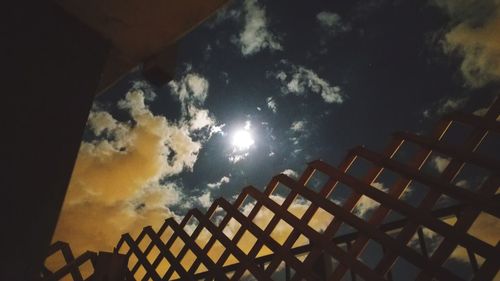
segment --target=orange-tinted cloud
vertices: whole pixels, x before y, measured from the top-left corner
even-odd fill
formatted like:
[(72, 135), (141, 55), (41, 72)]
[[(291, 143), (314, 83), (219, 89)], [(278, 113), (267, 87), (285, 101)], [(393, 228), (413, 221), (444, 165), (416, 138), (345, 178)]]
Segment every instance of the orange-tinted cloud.
[(489, 82), (499, 80), (500, 78), (500, 35), (500, 1), (496, 0), (473, 1), (469, 0), (435, 0), (436, 4), (444, 9), (450, 16), (455, 23), (449, 32), (444, 36), (444, 48), (445, 52), (449, 53), (457, 51), (464, 57), (461, 66), (461, 71), (468, 85), (472, 87), (481, 87)]
[[(192, 168), (202, 146), (202, 140), (194, 140), (191, 136), (192, 132), (188, 116), (178, 123), (169, 122), (165, 117), (152, 114), (146, 105), (144, 93), (139, 90), (133, 90), (127, 93), (125, 100), (120, 101), (119, 106), (130, 113), (133, 122), (119, 122), (108, 112), (100, 111), (92, 112), (89, 118), (89, 127), (94, 133), (106, 137), (89, 142), (82, 142), (65, 200), (53, 240), (60, 240), (68, 242), (77, 254), (87, 250), (111, 250), (117, 243), (121, 234), (126, 232), (137, 233), (146, 225), (160, 225), (166, 218), (176, 216), (168, 207), (180, 202), (183, 197), (181, 189), (172, 183), (161, 183), (170, 176)], [(211, 127), (213, 123), (208, 114), (204, 114), (205, 120), (202, 127)]]

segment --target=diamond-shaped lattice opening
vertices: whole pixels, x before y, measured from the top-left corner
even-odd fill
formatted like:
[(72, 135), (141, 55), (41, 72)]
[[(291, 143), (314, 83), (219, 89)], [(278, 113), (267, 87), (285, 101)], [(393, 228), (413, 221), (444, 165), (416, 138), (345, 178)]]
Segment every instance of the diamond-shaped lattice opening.
[(240, 281), (257, 281), (257, 279), (251, 274), (249, 270), (246, 270), (240, 278)]
[(236, 219), (232, 218), (231, 218), (227, 225), (225, 227), (223, 231), (224, 234), (231, 240), (232, 240), (241, 226), (241, 225)]
[(218, 261), (225, 249), (225, 247), (217, 240), (216, 240), (210, 249), (207, 254), (210, 259), (215, 263)]
[(310, 242), (308, 238), (302, 234), (300, 234), (298, 238), (296, 240), (292, 246), (292, 249), (306, 245), (308, 245)]
[(140, 250), (143, 252), (145, 252), (146, 249), (151, 242), (151, 237), (150, 239), (149, 235), (145, 235), (141, 240), (138, 245)]
[(305, 252), (303, 253), (302, 253), (298, 255), (294, 256), (301, 262), (304, 262), (308, 256), (309, 254), (309, 252)]
[(237, 263), (239, 263), (239, 260), (232, 254), (230, 254), (228, 258), (225, 261), (223, 265), (226, 266)]
[(451, 158), (443, 154), (433, 151), (424, 164), (421, 170), (425, 173), (429, 175), (436, 176), (438, 176), (443, 173), (449, 164), (451, 160)]
[(181, 251), (185, 244), (183, 240), (181, 238), (177, 237), (170, 248), (170, 252), (175, 256), (177, 257), (180, 251)]
[(330, 178), (330, 176), (318, 170), (315, 170), (305, 185), (306, 185), (306, 187), (318, 193), (325, 187), (328, 182)]
[(344, 205), (348, 198), (350, 198), (353, 193), (353, 192), (352, 188), (343, 183), (339, 182), (335, 185), (335, 186), (330, 194), (329, 193), (328, 199), (334, 203), (340, 206)]
[(274, 213), (266, 207), (264, 206), (262, 206), (257, 213), (257, 214), (252, 221), (255, 224), (260, 228), (263, 230), (265, 230), (265, 229), (274, 216)]
[(382, 224), (390, 223), (391, 222), (398, 221), (402, 219), (405, 219), (406, 217), (400, 213), (395, 211), (391, 209), (388, 213), (383, 220)]
[(208, 271), (207, 267), (202, 263), (200, 263), (200, 264), (196, 270), (195, 272), (196, 274)]
[(358, 258), (361, 261), (371, 268), (374, 269), (377, 264), (380, 260), (382, 258), (383, 254), (382, 246), (377, 242), (371, 239), (370, 239)]
[(276, 226), (274, 228), (270, 235), (275, 241), (282, 245), (283, 245), (286, 240), (292, 231), (294, 229), (288, 223), (283, 220), (280, 220)]
[(196, 258), (195, 254), (190, 250), (188, 250), (182, 259), (181, 262), (182, 267), (187, 271), (189, 271), (189, 270), (193, 264)]
[(392, 280), (415, 280), (418, 275), (419, 271), (420, 273), (420, 268), (419, 268), (406, 260), (402, 257), (398, 257), (393, 267), (390, 272), (392, 276)]
[(338, 230), (335, 235), (335, 237), (337, 237), (348, 234), (355, 232), (357, 232), (357, 230), (350, 225), (344, 222), (342, 222)]
[(150, 250), (150, 251), (147, 255), (147, 259), (152, 265), (156, 259), (160, 254), (160, 251), (156, 245)]
[(482, 168), (474, 164), (466, 163), (455, 178), (452, 183), (457, 187), (473, 191), (476, 191), (481, 188), (491, 174), (491, 171)]
[(217, 226), (219, 226), (222, 221), (227, 214), (227, 213), (223, 208), (219, 207), (217, 207), (213, 214), (210, 217), (210, 221)]
[(339, 265), (339, 261), (332, 256), (328, 255), (325, 256), (327, 256), (326, 263), (326, 270), (328, 273), (328, 275), (331, 275), (337, 267)]
[(401, 178), (398, 174), (388, 169), (383, 169), (383, 170), (377, 177), (371, 185), (376, 188), (386, 193), (390, 192), (389, 191)]
[(324, 232), (331, 222), (333, 220), (334, 216), (333, 215), (322, 208), (318, 208), (314, 214), (311, 218), (307, 224), (317, 232), (321, 233)]
[(66, 265), (66, 262), (64, 257), (61, 251), (56, 251), (56, 252), (49, 256), (45, 261), (45, 265), (50, 271), (55, 272)]
[(126, 255), (130, 249), (129, 245), (128, 244), (124, 242), (124, 244), (123, 242), (118, 250), (118, 253), (121, 254)]
[(403, 163), (408, 163), (412, 160), (413, 160), (416, 155), (423, 149), (417, 145), (411, 142), (404, 142), (399, 148), (395, 154), (392, 158), (397, 161)]
[(500, 148), (500, 133), (489, 131), (487, 135), (483, 140), (478, 149), (476, 152), (482, 156), (487, 156), (497, 161), (500, 161), (500, 156), (498, 152), (497, 154), (498, 148), (499, 146)]
[(441, 195), (435, 204), (432, 209), (435, 210), (451, 206), (454, 206), (460, 204), (456, 199), (452, 198), (447, 195), (443, 194), (444, 195)]
[(73, 279), (71, 274), (69, 273), (65, 275), (59, 280), (64, 281), (74, 281), (74, 279)]
[[(318, 273), (325, 276), (330, 276), (333, 272), (334, 268), (333, 266), (338, 264), (338, 262), (327, 254), (323, 252), (313, 263), (313, 270)], [(334, 279), (337, 280), (339, 279)]]
[(429, 189), (427, 186), (415, 181), (412, 181), (405, 189), (402, 193), (399, 198), (399, 200), (403, 201), (408, 204), (414, 207), (418, 207), (429, 191)]
[[(469, 258), (467, 251), (463, 246), (458, 245), (444, 263), (443, 267), (447, 269), (464, 280), (471, 280), (474, 274), (473, 264)], [(478, 256), (476, 255), (473, 257), (475, 258)], [(473, 255), (475, 253), (470, 253)]]
[(170, 227), (168, 227), (161, 233), (160, 238), (163, 243), (167, 243), (167, 242), (173, 234), (174, 232), (172, 228)]
[(237, 244), (237, 247), (241, 249), (245, 254), (248, 254), (257, 241), (257, 239), (250, 231), (246, 230), (242, 236), (239, 240)]
[(266, 245), (263, 245), (259, 251), (256, 257), (259, 257), (268, 255), (273, 253), (273, 251), (269, 249)]
[(374, 168), (374, 165), (369, 161), (361, 157), (357, 157), (347, 171), (347, 175), (348, 174), (355, 177), (359, 179), (361, 179), (365, 178), (368, 174), (370, 170)]
[(295, 273), (295, 272), (292, 267), (287, 267), (285, 261), (281, 261), (280, 263), (275, 270), (271, 275), (271, 279), (274, 280), (286, 280), (287, 273), (289, 276), (290, 276)]
[(174, 270), (173, 274), (172, 274), (170, 279), (173, 280), (179, 279), (180, 278), (179, 274), (175, 271)]
[(289, 193), (290, 193), (291, 189), (283, 184), (282, 183), (278, 183), (269, 197), (271, 199), (280, 205), (284, 202)]
[(170, 264), (167, 259), (163, 257), (158, 265), (157, 264), (156, 271), (161, 278), (163, 278), (163, 277), (166, 273), (170, 267)]
[(199, 221), (193, 216), (191, 216), (186, 224), (183, 228), (186, 233), (190, 236), (191, 236), (199, 224)]
[(497, 244), (499, 240), (500, 228), (500, 219), (485, 212), (481, 212), (472, 225), (468, 230), (468, 234), (469, 234), (493, 246)]
[(311, 204), (311, 202), (300, 195), (297, 195), (291, 204), (288, 208), (288, 211), (298, 218), (300, 219), (305, 213)]
[(256, 201), (252, 196), (248, 195), (247, 195), (238, 209), (243, 215), (248, 216), (252, 210), (256, 203)]
[(128, 261), (128, 268), (131, 269), (137, 264), (138, 260), (137, 256), (136, 255), (132, 253), (129, 258)]
[(196, 238), (195, 241), (198, 246), (203, 249), (206, 245), (212, 236), (212, 235), (209, 230), (205, 228), (204, 227)]
[(440, 141), (455, 146), (462, 146), (464, 141), (470, 134), (472, 130), (471, 126), (467, 126), (458, 122), (453, 121), (450, 125), (446, 131), (446, 132)]
[(146, 274), (146, 269), (141, 265), (134, 274), (135, 281), (136, 280), (142, 280), (143, 278)]
[(425, 252), (427, 252), (427, 255), (430, 257), (440, 245), (444, 238), (439, 234), (425, 227), (420, 226), (423, 239), (423, 244), (419, 241), (418, 231), (415, 233), (408, 243), (408, 246), (416, 251), (421, 254), (425, 256)]
[(226, 275), (228, 279), (231, 279), (235, 273), (235, 271), (229, 271), (231, 272), (227, 272)]
[(362, 195), (357, 202), (354, 208), (353, 209), (353, 213), (360, 218), (361, 218), (368, 221), (371, 217), (375, 211), (380, 205), (380, 203), (368, 197), (369, 196)]
[[(309, 239), (305, 236), (301, 234), (300, 234), (299, 238), (297, 238), (293, 244), (291, 249), (295, 249), (304, 246), (309, 245)], [(297, 259), (301, 261), (304, 261), (305, 259), (309, 254), (309, 252), (304, 252), (306, 253), (301, 253), (300, 255), (296, 256)]]
[(88, 260), (79, 266), (79, 270), (84, 280), (85, 280), (91, 276), (94, 272), (94, 268), (92, 264), (91, 260)]

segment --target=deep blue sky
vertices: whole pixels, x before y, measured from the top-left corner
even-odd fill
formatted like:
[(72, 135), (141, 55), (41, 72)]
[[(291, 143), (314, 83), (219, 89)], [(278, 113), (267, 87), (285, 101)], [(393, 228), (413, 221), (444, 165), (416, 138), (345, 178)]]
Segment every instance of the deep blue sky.
[[(217, 134), (204, 143), (193, 170), (184, 172), (168, 179), (181, 183), (186, 193), (192, 196), (200, 195), (209, 183), (230, 175), (231, 181), (222, 189), (212, 191), (212, 197), (224, 196), (229, 197), (238, 193), (239, 189), (250, 183), (261, 188), (274, 175), (288, 168), (300, 173), (309, 161), (320, 158), (336, 166), (349, 148), (360, 144), (379, 150), (383, 149), (391, 133), (398, 130), (426, 131), (439, 115), (440, 108), (449, 111), (444, 105), (449, 100), (468, 100), (454, 109), (465, 107), (474, 110), (491, 102), (494, 86), (473, 89), (467, 86), (459, 70), (461, 59), (459, 55), (451, 56), (443, 52), (441, 36), (449, 29), (450, 18), (442, 9), (424, 1), (316, 1), (262, 0), (257, 3), (265, 12), (268, 31), (275, 35), (283, 50), (262, 49), (252, 55), (243, 55), (236, 41), (245, 24), (243, 1), (233, 1), (224, 11), (213, 17), (180, 40), (178, 46), (177, 81), (189, 72), (196, 72), (210, 83), (205, 106), (219, 124), (226, 124), (224, 136)], [(273, 75), (286, 67), (280, 60), (309, 69), (333, 86), (340, 87), (344, 101), (340, 103), (328, 103), (307, 88), (302, 96), (282, 94), (280, 82)], [(246, 120), (251, 121), (256, 144), (250, 149), (248, 158), (235, 163), (227, 160), (227, 153), (231, 148), (231, 129), (242, 127)], [(157, 98), (149, 104), (150, 110), (171, 120), (179, 119), (180, 103), (173, 97), (169, 86), (153, 89)], [(107, 109), (117, 117), (121, 115), (112, 105), (122, 98), (133, 81), (142, 79), (140, 74), (132, 73), (114, 89), (98, 98), (97, 103), (109, 105)], [(333, 32), (320, 24), (317, 15), (323, 11), (340, 16), (340, 24), (349, 28)], [(302, 120), (307, 123), (307, 132), (293, 133), (290, 129), (293, 122)], [(273, 113), (266, 104), (267, 97), (272, 97), (277, 104), (277, 112)], [(292, 137), (298, 137), (299, 144), (293, 144)]]

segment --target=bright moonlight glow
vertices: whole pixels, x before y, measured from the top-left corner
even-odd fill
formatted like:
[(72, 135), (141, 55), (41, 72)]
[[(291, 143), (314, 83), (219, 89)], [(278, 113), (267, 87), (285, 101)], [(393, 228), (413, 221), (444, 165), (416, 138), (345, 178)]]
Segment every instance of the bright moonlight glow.
[(252, 136), (249, 131), (245, 130), (238, 130), (233, 136), (232, 142), (235, 148), (236, 148), (241, 151), (248, 150), (254, 143)]

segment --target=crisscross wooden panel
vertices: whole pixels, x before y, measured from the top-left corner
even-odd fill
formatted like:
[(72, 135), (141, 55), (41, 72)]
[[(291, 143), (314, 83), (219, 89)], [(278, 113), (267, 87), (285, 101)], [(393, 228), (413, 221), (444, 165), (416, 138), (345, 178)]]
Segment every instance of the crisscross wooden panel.
[[(311, 162), (297, 181), (283, 174), (273, 177), (263, 192), (251, 186), (246, 187), (232, 204), (222, 198), (216, 199), (205, 214), (196, 209), (189, 211), (180, 224), (169, 218), (157, 231), (147, 226), (135, 240), (128, 234), (123, 235), (114, 251), (129, 256), (129, 280), (348, 280), (393, 280), (393, 272), (399, 268), (413, 268), (416, 276), (405, 276), (405, 280), (487, 280), (498, 278), (500, 247), (497, 239), (492, 241), (471, 232), (473, 225), (486, 216), (492, 223), (491, 227), (499, 226), (500, 208), (498, 190), (500, 184), (499, 137), (488, 154), (479, 151), (485, 138), (500, 133), (500, 122), (496, 121), (500, 112), (500, 101), (496, 100), (484, 117), (457, 113), (444, 117), (428, 137), (400, 131), (394, 134), (391, 141), (383, 153), (377, 153), (363, 147), (353, 148), (338, 168), (319, 160)], [(471, 276), (462, 276), (446, 265), (457, 250), (463, 250), (468, 258), (464, 262), (473, 269)], [(449, 142), (450, 129), (458, 124), (467, 130), (466, 138)], [(477, 184), (465, 176), (468, 167), (473, 167), (482, 174)], [(381, 249), (377, 256), (370, 250), (373, 244)], [(428, 170), (438, 160), (446, 165)], [(76, 270), (65, 270), (80, 280)], [(405, 151), (412, 146), (414, 150), (411, 154)], [(361, 169), (362, 164), (368, 168)]]

